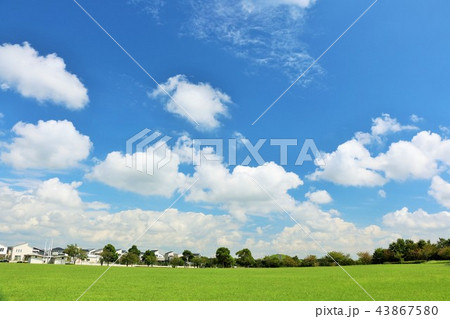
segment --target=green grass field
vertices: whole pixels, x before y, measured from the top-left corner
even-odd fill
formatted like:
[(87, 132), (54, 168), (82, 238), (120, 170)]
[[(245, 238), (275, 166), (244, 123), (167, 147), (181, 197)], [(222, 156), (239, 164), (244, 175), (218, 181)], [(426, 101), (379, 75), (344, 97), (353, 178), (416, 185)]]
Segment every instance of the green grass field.
[[(256, 269), (183, 269), (135, 267), (131, 268), (113, 267), (81, 300), (353, 300), (368, 300), (367, 296), (339, 267), (301, 268)], [(450, 300), (450, 263), (429, 263), (412, 265), (378, 265), (345, 267), (347, 271), (377, 300)], [(74, 300), (107, 268), (91, 266), (10, 264), (0, 264), (0, 300)]]

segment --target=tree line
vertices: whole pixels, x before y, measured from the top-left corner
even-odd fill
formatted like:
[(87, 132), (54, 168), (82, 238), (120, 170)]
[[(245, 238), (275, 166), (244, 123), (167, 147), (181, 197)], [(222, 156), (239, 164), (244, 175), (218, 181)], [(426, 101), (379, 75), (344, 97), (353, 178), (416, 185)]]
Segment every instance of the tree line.
[[(302, 259), (295, 256), (280, 254), (271, 255), (255, 259), (248, 247), (237, 251), (234, 258), (229, 249), (225, 247), (218, 248), (214, 257), (195, 256), (190, 250), (184, 250), (181, 256), (172, 258), (168, 261), (158, 261), (153, 251), (147, 250), (142, 253), (135, 244), (127, 252), (119, 256), (113, 244), (107, 244), (100, 255), (100, 265), (116, 263), (128, 266), (133, 265), (163, 265), (175, 267), (187, 265), (202, 268), (230, 268), (235, 266), (253, 268), (303, 267), (330, 266), (339, 265), (361, 265), (391, 263), (419, 263), (431, 260), (450, 260), (450, 239), (441, 238), (435, 243), (423, 240), (416, 241), (400, 238), (385, 248), (376, 248), (373, 253), (367, 252), (357, 252), (358, 259), (352, 259), (350, 255), (339, 251), (332, 251), (324, 256), (309, 255)], [(71, 259), (75, 263), (77, 259), (85, 260), (88, 256), (79, 246), (71, 244), (64, 251)]]

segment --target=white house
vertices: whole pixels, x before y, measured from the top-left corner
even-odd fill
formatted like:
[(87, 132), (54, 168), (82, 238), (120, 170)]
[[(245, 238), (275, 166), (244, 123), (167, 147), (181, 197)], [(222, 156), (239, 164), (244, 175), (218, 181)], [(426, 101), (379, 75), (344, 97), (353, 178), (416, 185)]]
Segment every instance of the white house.
[(6, 259), (7, 257), (8, 251), (8, 247), (4, 245), (0, 244), (0, 259)]
[(29, 246), (28, 243), (23, 243), (18, 245), (11, 247), (11, 255), (10, 260), (14, 262), (23, 262), (27, 261), (26, 256), (36, 256), (43, 256), (43, 251), (40, 249), (33, 247)]
[(87, 258), (86, 260), (87, 264), (100, 264), (101, 253), (103, 252), (103, 249), (91, 249), (87, 254)]
[(173, 258), (179, 257), (179, 254), (176, 253), (172, 251), (170, 251), (166, 253), (165, 252), (164, 257), (166, 262), (170, 262)]
[(157, 261), (159, 261), (164, 262), (165, 260), (165, 256), (158, 250), (150, 250), (155, 254)]

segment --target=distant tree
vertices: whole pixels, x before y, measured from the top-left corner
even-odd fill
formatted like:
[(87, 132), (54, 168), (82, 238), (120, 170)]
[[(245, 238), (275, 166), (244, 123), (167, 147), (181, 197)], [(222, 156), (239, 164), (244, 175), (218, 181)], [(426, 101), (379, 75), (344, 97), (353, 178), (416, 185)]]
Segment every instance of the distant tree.
[(212, 268), (217, 267), (217, 259), (215, 257), (211, 258), (203, 257), (201, 258), (205, 258), (206, 262), (205, 263), (205, 268)]
[(243, 249), (235, 253), (239, 257), (236, 259), (236, 263), (241, 266), (244, 267), (253, 267), (255, 263), (255, 261), (250, 250), (246, 248)]
[(316, 256), (314, 255), (310, 255), (306, 257), (301, 261), (301, 267), (314, 267), (318, 266), (318, 261)]
[(101, 252), (101, 257), (103, 260), (103, 262), (107, 262), (108, 267), (110, 263), (114, 263), (118, 259), (118, 255), (115, 248), (112, 244), (107, 244), (103, 249), (102, 254)]
[(218, 265), (224, 267), (222, 268), (227, 268), (232, 267), (234, 263), (234, 259), (233, 258), (230, 254), (230, 250), (228, 248), (224, 247), (221, 247), (217, 249), (216, 253), (216, 257), (217, 263)]
[(450, 237), (449, 239), (439, 238), (439, 239), (436, 244), (436, 247), (439, 249), (447, 247), (450, 247)]
[(198, 268), (202, 266), (203, 262), (201, 257), (193, 257), (191, 261), (195, 268), (196, 267)]
[(189, 250), (184, 250), (182, 254), (182, 260), (186, 262), (187, 263), (191, 261), (194, 257), (193, 253)]
[(77, 244), (69, 244), (64, 250), (63, 252), (68, 255), (71, 259), (74, 265), (80, 254), (80, 247), (77, 246)]
[(352, 265), (355, 263), (352, 259), (349, 254), (345, 254), (342, 252), (334, 251), (332, 251), (322, 258), (321, 259), (324, 264), (322, 265), (328, 265), (332, 266), (336, 265), (336, 261), (339, 265)]
[(281, 262), (282, 256), (280, 255), (273, 255), (271, 256), (266, 256), (262, 259), (262, 263), (263, 267), (270, 268), (277, 268), (281, 266)]
[(141, 252), (137, 247), (136, 245), (132, 245), (132, 247), (127, 251), (130, 253), (132, 253), (139, 257), (141, 253)]
[(86, 260), (88, 256), (87, 257), (87, 252), (80, 248), (79, 251), (77, 258), (81, 260), (81, 261), (85, 261)]
[(357, 254), (358, 258), (359, 256), (358, 263), (363, 265), (367, 265), (372, 263), (372, 255), (368, 252), (358, 252)]
[(142, 261), (145, 265), (150, 266), (150, 265), (152, 266), (157, 263), (157, 258), (154, 252), (149, 250), (146, 250), (143, 255), (142, 257)]
[(448, 247), (444, 247), (438, 250), (437, 254), (440, 259), (445, 260), (450, 260), (450, 246), (446, 246)]
[(400, 238), (395, 242), (391, 243), (389, 246), (389, 250), (393, 252), (394, 257), (401, 263), (403, 263), (405, 254), (409, 251), (408, 250), (407, 244), (404, 239)]
[(184, 264), (184, 263), (183, 259), (178, 257), (175, 257), (171, 259), (170, 262), (169, 262), (172, 267), (175, 268), (178, 266), (183, 266)]
[(283, 255), (281, 261), (281, 266), (284, 267), (297, 267), (299, 266), (299, 262), (298, 258), (289, 256), (287, 255)]
[(421, 247), (418, 251), (419, 251), (419, 259), (425, 260), (427, 261), (431, 259), (432, 257), (433, 256), (437, 254), (438, 250), (436, 246), (437, 245), (432, 244), (429, 242), (426, 243), (426, 244)]
[(119, 263), (127, 266), (137, 264), (139, 261), (139, 256), (134, 253), (127, 252), (129, 253), (123, 253), (119, 260)]

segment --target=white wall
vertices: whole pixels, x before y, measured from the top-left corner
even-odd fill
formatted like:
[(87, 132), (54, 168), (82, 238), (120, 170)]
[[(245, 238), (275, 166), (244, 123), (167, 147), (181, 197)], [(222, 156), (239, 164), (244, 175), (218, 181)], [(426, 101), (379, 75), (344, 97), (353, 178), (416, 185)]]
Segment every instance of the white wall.
[(24, 255), (29, 254), (29, 255), (33, 253), (33, 247), (31, 247), (26, 243), (19, 245), (13, 247), (11, 253), (11, 261), (24, 261)]
[(7, 253), (7, 246), (5, 246), (1, 244), (0, 245), (0, 255), (2, 258), (2, 259), (6, 257)]

